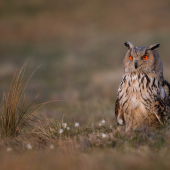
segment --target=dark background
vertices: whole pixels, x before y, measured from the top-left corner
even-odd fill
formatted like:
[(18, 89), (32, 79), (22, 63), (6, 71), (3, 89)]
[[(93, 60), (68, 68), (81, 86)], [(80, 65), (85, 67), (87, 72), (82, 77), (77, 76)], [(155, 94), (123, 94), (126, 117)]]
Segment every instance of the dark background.
[(164, 0), (160, 1), (156, 0), (145, 0), (141, 1), (131, 0), (125, 1), (119, 0), (31, 0), (27, 1), (19, 0), (0, 0), (0, 81), (0, 93), (1, 95), (8, 90), (14, 73), (17, 67), (21, 67), (24, 62), (28, 60), (26, 72), (31, 72), (41, 64), (44, 63), (36, 72), (32, 78), (26, 90), (27, 95), (32, 94), (28, 100), (32, 100), (39, 91), (42, 90), (40, 97), (35, 101), (38, 103), (53, 100), (67, 100), (67, 102), (55, 102), (43, 108), (43, 113), (47, 113), (50, 116), (60, 118), (67, 113), (66, 119), (75, 119), (83, 122), (87, 119), (99, 119), (104, 118), (114, 122), (114, 106), (117, 90), (122, 77), (122, 62), (123, 56), (126, 50), (124, 43), (127, 39), (135, 45), (144, 46), (148, 46), (159, 42), (161, 46), (158, 50), (164, 66), (164, 75), (166, 79), (170, 81), (170, 59), (169, 55), (170, 51), (170, 0)]

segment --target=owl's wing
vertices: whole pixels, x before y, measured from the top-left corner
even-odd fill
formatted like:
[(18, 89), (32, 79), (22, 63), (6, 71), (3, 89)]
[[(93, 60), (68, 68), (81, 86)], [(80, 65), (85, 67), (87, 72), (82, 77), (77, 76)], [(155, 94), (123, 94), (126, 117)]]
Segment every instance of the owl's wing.
[(115, 113), (116, 119), (118, 117), (120, 110), (119, 98), (118, 100), (117, 98), (115, 105)]
[(170, 84), (167, 80), (163, 80), (163, 85), (162, 86), (165, 92), (165, 100), (166, 104), (170, 107)]
[(116, 119), (118, 123), (118, 124), (123, 125), (124, 123), (124, 118), (122, 113), (121, 108), (119, 101), (119, 98), (117, 98), (115, 105), (115, 113)]
[(167, 106), (168, 111), (167, 116), (168, 114), (168, 119), (170, 119), (170, 84), (167, 80), (163, 80), (163, 88), (165, 92), (165, 103)]

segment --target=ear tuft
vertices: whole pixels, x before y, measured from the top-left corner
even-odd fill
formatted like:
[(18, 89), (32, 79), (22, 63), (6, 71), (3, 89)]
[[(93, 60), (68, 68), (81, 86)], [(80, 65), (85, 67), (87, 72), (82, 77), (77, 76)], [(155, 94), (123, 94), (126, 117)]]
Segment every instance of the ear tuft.
[(130, 49), (134, 47), (133, 44), (127, 41), (124, 43), (127, 48)]
[(151, 45), (149, 48), (150, 50), (154, 50), (158, 48), (159, 46), (160, 48), (160, 44), (153, 44), (155, 45)]

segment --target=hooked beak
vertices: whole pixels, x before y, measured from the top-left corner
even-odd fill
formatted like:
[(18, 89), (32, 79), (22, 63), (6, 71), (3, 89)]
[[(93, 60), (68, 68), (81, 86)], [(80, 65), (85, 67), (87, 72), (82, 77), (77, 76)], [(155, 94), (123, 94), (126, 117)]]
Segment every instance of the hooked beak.
[(136, 70), (138, 67), (138, 61), (135, 61), (134, 65)]

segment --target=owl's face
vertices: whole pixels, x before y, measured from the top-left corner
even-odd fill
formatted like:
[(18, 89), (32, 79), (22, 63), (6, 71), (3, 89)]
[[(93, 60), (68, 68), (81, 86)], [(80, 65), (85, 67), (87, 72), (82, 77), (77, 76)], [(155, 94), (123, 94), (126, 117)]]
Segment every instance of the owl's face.
[(158, 77), (163, 76), (163, 68), (161, 60), (159, 56), (159, 55), (155, 49), (159, 47), (159, 44), (156, 44), (149, 47), (150, 48), (144, 47), (135, 47), (129, 42), (125, 42), (125, 44), (128, 48), (128, 49), (124, 57), (123, 64), (124, 68), (124, 72), (125, 74), (127, 73), (131, 74), (132, 73), (143, 73), (147, 74), (151, 73), (153, 74), (157, 74)]

